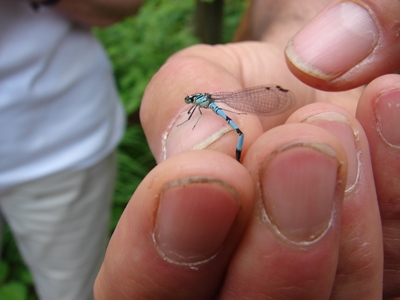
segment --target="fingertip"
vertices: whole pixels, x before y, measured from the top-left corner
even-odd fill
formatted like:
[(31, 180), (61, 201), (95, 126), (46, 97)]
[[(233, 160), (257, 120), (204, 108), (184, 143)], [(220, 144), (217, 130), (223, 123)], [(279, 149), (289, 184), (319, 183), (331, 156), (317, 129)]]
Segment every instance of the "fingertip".
[(217, 151), (188, 151), (177, 155), (160, 164), (150, 172), (137, 189), (125, 210), (111, 239), (104, 262), (95, 287), (98, 294), (112, 295), (117, 299), (141, 298), (146, 299), (163, 298), (186, 299), (209, 298), (216, 293), (230, 258), (244, 230), (251, 211), (254, 188), (250, 177), (244, 168), (235, 160)]
[[(379, 138), (380, 142), (394, 149), (400, 147), (400, 137), (397, 130), (398, 126), (400, 102), (400, 76), (393, 74), (379, 77), (373, 81), (367, 86), (360, 99), (356, 114), (358, 119), (362, 122), (368, 132), (369, 137), (374, 139)], [(374, 144), (370, 146), (374, 147)]]
[[(338, 219), (332, 220), (332, 216), (340, 218), (340, 210), (346, 185), (346, 181), (348, 170), (348, 162), (345, 149), (335, 137), (318, 127), (303, 123), (293, 123), (277, 127), (267, 132), (256, 141), (249, 150), (244, 163), (255, 181), (259, 181), (268, 219), (274, 224), (273, 228), (277, 229), (290, 243), (306, 244), (315, 242), (323, 237), (327, 229), (332, 230), (337, 234), (339, 229)], [(278, 208), (285, 207), (285, 198), (288, 205), (278, 216), (283, 216), (281, 221), (274, 216), (275, 212), (279, 213)], [(292, 222), (301, 222), (291, 227), (280, 229), (280, 224), (292, 224)], [(278, 203), (273, 204), (274, 197)], [(324, 191), (325, 196), (318, 193)], [(279, 220), (275, 225), (274, 220)], [(321, 183), (321, 188), (317, 187)], [(315, 200), (314, 204), (310, 203)]]
[[(379, 213), (377, 205), (373, 171), (370, 161), (371, 157), (367, 138), (362, 127), (352, 114), (340, 107), (329, 103), (315, 103), (302, 108), (291, 116), (289, 122), (302, 122), (323, 128), (331, 133), (338, 139), (345, 149), (348, 160), (348, 172), (345, 196), (341, 213), (340, 254), (338, 266), (338, 273), (346, 275), (337, 279), (333, 293), (340, 293), (350, 299), (364, 299), (366, 295), (380, 296), (381, 291), (382, 257), (382, 240)], [(355, 286), (364, 287), (368, 288), (354, 289)], [(359, 253), (354, 256), (354, 252)], [(366, 273), (366, 269), (371, 270)]]
[[(400, 146), (399, 126), (400, 96), (400, 75), (385, 75), (376, 79), (368, 85), (362, 95), (357, 109), (356, 116), (364, 128), (367, 135), (370, 147), (372, 164), (374, 169), (375, 181), (378, 195), (380, 199), (396, 199), (400, 193), (400, 189), (396, 183), (398, 179), (398, 158)], [(391, 215), (393, 211), (391, 201), (385, 201), (385, 206), (383, 201), (380, 201), (381, 215), (387, 214)]]
[(371, 82), (366, 88), (360, 99), (356, 115), (366, 132), (369, 142), (376, 189), (383, 233), (384, 254), (383, 297), (386, 299), (393, 298), (400, 295), (400, 291), (398, 283), (399, 263), (399, 256), (395, 254), (400, 245), (398, 237), (399, 227), (398, 219), (399, 211), (400, 188), (398, 184), (400, 163), (398, 158), (400, 152), (399, 133), (398, 129), (400, 124), (399, 112), (400, 112), (400, 75), (386, 75), (378, 78)]
[(236, 295), (240, 298), (256, 298), (260, 294), (265, 298), (310, 299), (320, 299), (328, 297), (332, 287), (338, 258), (340, 223), (340, 213), (343, 197), (346, 172), (346, 160), (344, 152), (336, 139), (326, 134), (323, 130), (307, 124), (288, 124), (273, 129), (263, 134), (249, 149), (243, 163), (252, 176), (258, 187), (259, 200), (254, 210), (254, 215), (227, 274), (227, 282), (222, 292)]
[(289, 41), (285, 53), (289, 68), (300, 80), (313, 87), (325, 90), (341, 90), (350, 89), (366, 83), (379, 76), (397, 70), (400, 64), (400, 59), (393, 60), (394, 54), (398, 52), (399, 47), (394, 38), (397, 34), (398, 28), (388, 25), (388, 14), (398, 18), (399, 4), (385, 0), (379, 6), (373, 0), (356, 1), (336, 2), (331, 4)]
[(160, 162), (185, 150), (213, 148), (218, 140), (231, 131), (225, 120), (215, 115), (208, 107), (195, 108), (191, 105), (185, 104), (184, 100), (186, 96), (196, 93), (208, 93), (234, 91), (242, 87), (238, 79), (230, 73), (236, 67), (233, 62), (226, 58), (229, 47), (215, 47), (200, 45), (183, 50), (168, 60), (154, 76), (147, 87), (143, 97), (140, 113), (141, 122), (151, 149), (157, 161)]

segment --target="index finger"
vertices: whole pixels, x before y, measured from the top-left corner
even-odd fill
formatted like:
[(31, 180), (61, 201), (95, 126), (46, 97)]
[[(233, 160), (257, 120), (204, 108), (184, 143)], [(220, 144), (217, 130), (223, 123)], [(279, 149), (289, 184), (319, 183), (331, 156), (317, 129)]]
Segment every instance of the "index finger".
[[(190, 121), (177, 127), (189, 117), (186, 113), (191, 107), (184, 103), (185, 96), (195, 93), (208, 93), (236, 91), (245, 87), (266, 84), (278, 84), (290, 90), (296, 90), (297, 102), (297, 107), (307, 101), (307, 88), (295, 79), (290, 73), (285, 65), (283, 53), (273, 46), (263, 43), (250, 42), (218, 46), (195, 46), (184, 50), (171, 57), (153, 78), (148, 86), (144, 95), (140, 114), (143, 127), (151, 149), (157, 160), (161, 161), (180, 152), (191, 149), (215, 149), (234, 157), (238, 136), (231, 126), (222, 118), (214, 115), (212, 111), (204, 109), (200, 120), (198, 111), (194, 112), (193, 117)], [(244, 151), (263, 131), (259, 118), (251, 115), (229, 113), (229, 115), (245, 134)], [(284, 122), (291, 111), (268, 118), (271, 127)]]

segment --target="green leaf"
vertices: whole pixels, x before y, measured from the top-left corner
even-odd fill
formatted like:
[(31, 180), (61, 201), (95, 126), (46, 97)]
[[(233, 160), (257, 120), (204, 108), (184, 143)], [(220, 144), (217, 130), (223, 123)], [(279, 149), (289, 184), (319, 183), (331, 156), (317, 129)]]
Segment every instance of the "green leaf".
[(1, 286), (0, 287), (0, 299), (5, 300), (25, 300), (27, 297), (27, 288), (22, 284), (18, 282), (11, 282), (5, 285)]
[(4, 282), (6, 279), (8, 275), (9, 271), (9, 266), (6, 262), (0, 261), (0, 283)]

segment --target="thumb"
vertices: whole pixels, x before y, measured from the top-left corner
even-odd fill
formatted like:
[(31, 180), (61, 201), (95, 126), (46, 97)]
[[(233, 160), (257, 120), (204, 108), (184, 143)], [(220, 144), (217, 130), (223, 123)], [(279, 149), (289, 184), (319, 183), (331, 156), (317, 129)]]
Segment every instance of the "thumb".
[(398, 37), (400, 22), (396, 21), (400, 19), (400, 2), (389, 0), (376, 0), (348, 1), (344, 2), (336, 0), (331, 4), (289, 41), (285, 53), (287, 62), (290, 69), (300, 80), (313, 87), (325, 90), (347, 90), (367, 83), (379, 76), (397, 71), (400, 67), (400, 55), (399, 57), (400, 43)]

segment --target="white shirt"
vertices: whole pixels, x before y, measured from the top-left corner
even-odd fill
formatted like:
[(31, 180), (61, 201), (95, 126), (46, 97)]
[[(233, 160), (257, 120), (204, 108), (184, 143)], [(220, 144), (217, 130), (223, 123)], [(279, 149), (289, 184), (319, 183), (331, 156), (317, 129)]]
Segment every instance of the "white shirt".
[(51, 8), (41, 7), (37, 12), (31, 8), (29, 2), (17, 0), (0, 0), (0, 191), (11, 186), (68, 169), (81, 169), (94, 165), (114, 150), (123, 133), (124, 123), (124, 114), (122, 106), (118, 99), (117, 93), (112, 75), (112, 70), (104, 50), (88, 28), (73, 22)]

